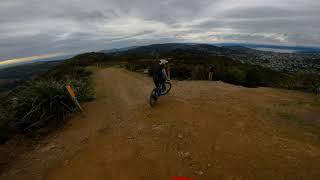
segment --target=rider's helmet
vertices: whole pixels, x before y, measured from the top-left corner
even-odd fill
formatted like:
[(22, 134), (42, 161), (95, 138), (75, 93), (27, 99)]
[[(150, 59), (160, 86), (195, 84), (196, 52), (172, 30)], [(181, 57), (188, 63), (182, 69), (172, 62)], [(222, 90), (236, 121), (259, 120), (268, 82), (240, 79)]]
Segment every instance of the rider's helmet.
[(168, 61), (164, 59), (160, 59), (160, 63), (158, 64), (162, 65), (166, 65), (168, 62)]

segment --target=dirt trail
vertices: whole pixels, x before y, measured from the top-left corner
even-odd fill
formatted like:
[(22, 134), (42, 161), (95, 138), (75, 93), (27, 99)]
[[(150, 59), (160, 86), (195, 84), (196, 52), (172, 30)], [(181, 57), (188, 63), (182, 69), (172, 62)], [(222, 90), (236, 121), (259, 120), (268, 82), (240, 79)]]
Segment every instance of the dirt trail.
[(2, 180), (27, 179), (69, 180), (74, 179), (106, 179), (125, 180), (160, 179), (167, 180), (172, 176), (185, 176), (200, 179), (320, 179), (320, 105), (314, 96), (293, 91), (289, 91), (266, 88), (250, 89), (218, 82), (196, 81), (173, 81), (173, 89), (167, 96), (161, 97), (159, 104), (154, 108), (150, 108), (147, 101), (152, 87), (151, 79), (142, 75), (115, 68), (106, 68), (98, 71), (95, 76), (96, 83), (97, 99), (85, 105), (85, 113), (74, 115), (64, 128), (50, 135), (19, 156), (0, 177)]

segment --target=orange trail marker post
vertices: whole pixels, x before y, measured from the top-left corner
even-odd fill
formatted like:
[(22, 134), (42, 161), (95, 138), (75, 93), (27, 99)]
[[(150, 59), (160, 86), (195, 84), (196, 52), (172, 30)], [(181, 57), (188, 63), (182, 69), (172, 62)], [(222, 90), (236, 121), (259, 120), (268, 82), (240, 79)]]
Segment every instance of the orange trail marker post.
[(75, 104), (79, 109), (82, 113), (83, 110), (76, 97), (75, 94), (70, 85), (66, 85), (66, 88), (71, 98)]

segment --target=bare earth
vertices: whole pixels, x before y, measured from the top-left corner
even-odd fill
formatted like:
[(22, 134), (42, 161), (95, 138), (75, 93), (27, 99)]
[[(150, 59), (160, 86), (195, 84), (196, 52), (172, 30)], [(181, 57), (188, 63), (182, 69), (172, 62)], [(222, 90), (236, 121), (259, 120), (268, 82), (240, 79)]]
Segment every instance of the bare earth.
[[(172, 176), (184, 176), (196, 179), (320, 179), (320, 100), (313, 95), (298, 92), (266, 88), (250, 89), (218, 82), (198, 81), (173, 81), (172, 91), (166, 96), (161, 97), (160, 101), (155, 108), (151, 108), (148, 103), (149, 95), (153, 87), (151, 79), (142, 75), (115, 68), (106, 68), (98, 71), (95, 76), (96, 84), (96, 100), (84, 105), (85, 110), (83, 114), (73, 114), (66, 126), (35, 143), (18, 143), (14, 140), (5, 145), (1, 146), (1, 152), (6, 150), (11, 152), (11, 162), (2, 169), (0, 180), (36, 180), (40, 179), (57, 180), (80, 180), (84, 179), (125, 180), (168, 180)], [(19, 157), (13, 159), (18, 151)], [(20, 144), (28, 144), (27, 148)]]

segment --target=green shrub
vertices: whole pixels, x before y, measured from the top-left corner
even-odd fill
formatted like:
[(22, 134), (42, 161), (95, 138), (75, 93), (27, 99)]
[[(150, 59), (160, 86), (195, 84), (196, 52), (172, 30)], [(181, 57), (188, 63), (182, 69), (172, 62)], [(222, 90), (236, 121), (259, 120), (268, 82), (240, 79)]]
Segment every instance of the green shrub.
[(257, 69), (254, 68), (249, 70), (248, 71), (246, 75), (245, 86), (250, 87), (257, 87), (262, 84), (261, 83), (261, 82), (263, 78), (258, 75), (260, 75)]
[(78, 101), (80, 102), (84, 102), (93, 100), (95, 97), (95, 95), (94, 86), (91, 78), (87, 78), (83, 80), (74, 80), (69, 83), (70, 84), (72, 85), (77, 97)]
[(54, 69), (53, 69), (46, 74), (44, 76), (42, 79), (47, 79), (64, 80), (73, 79), (80, 80), (88, 77), (93, 73), (84, 67), (79, 66), (75, 66), (69, 63), (65, 63), (67, 64), (62, 64), (62, 65), (57, 67)]
[(2, 143), (8, 139), (9, 137), (10, 139), (10, 137), (13, 132), (12, 128), (9, 128), (9, 120), (11, 119), (10, 115), (7, 110), (6, 112), (6, 107), (1, 104), (0, 105), (0, 143)]
[(206, 80), (208, 75), (207, 74), (207, 68), (203, 65), (196, 65), (196, 66), (192, 68), (191, 77), (194, 80)]
[[(62, 122), (65, 118), (66, 114), (75, 110), (75, 106), (67, 92), (66, 88), (66, 84), (64, 81), (46, 80), (47, 81), (42, 80), (38, 81), (35, 81), (26, 86), (24, 89), (13, 96), (7, 101), (7, 111), (14, 115), (10, 121), (9, 126), (21, 132), (28, 131), (42, 127), (47, 125), (51, 123), (58, 123)], [(94, 94), (93, 87), (90, 81), (86, 80), (78, 81), (80, 80), (72, 80), (68, 82), (70, 82), (76, 92), (77, 97), (80, 102), (90, 100), (92, 99)]]
[(245, 83), (246, 81), (246, 72), (238, 68), (234, 67), (233, 67), (229, 69), (228, 69), (226, 73), (225, 80), (227, 82), (232, 83), (237, 85), (241, 85)]
[(192, 67), (189, 65), (181, 64), (179, 65), (175, 65), (171, 66), (170, 71), (171, 78), (176, 79), (183, 80), (190, 79), (192, 75), (192, 69), (191, 71)]
[(295, 74), (290, 74), (281, 79), (279, 87), (288, 89), (299, 90), (305, 90), (311, 92), (315, 90), (318, 86), (320, 81), (320, 75), (315, 74), (299, 73), (293, 73)]
[(71, 104), (66, 91), (63, 84), (53, 81), (45, 82), (47, 81), (40, 81), (34, 83), (30, 86), (26, 90), (21, 92), (16, 98), (17, 103), (13, 103), (12, 107), (15, 111), (15, 115), (16, 121), (12, 122), (14, 127), (16, 127), (20, 130), (30, 129), (35, 126), (40, 126), (54, 118), (59, 121), (64, 119), (64, 117), (67, 111), (72, 111), (72, 108), (68, 105)]

